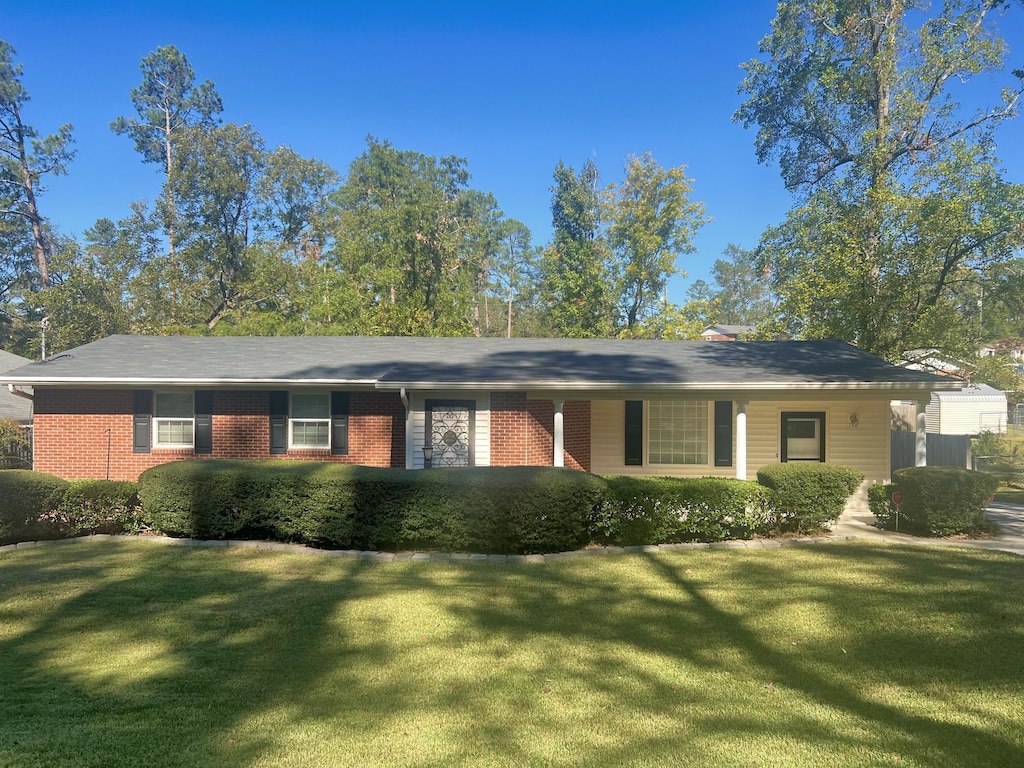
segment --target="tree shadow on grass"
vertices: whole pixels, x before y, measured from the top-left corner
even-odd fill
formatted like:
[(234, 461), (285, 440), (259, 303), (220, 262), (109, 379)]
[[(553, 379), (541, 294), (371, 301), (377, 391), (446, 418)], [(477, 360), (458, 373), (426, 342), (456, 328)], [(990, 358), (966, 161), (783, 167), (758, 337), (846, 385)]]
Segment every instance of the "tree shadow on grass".
[[(804, 549), (669, 553), (561, 561), (533, 567), (422, 563), (400, 564), (108, 542), (32, 550), (0, 564), (0, 763), (23, 766), (492, 765), (743, 765), (874, 765), (897, 756), (919, 765), (1013, 765), (1023, 747), (1014, 722), (988, 705), (1024, 684), (1019, 649), (1024, 563), (1008, 556), (929, 549), (835, 544)], [(1008, 649), (987, 658), (975, 652), (977, 642)]]

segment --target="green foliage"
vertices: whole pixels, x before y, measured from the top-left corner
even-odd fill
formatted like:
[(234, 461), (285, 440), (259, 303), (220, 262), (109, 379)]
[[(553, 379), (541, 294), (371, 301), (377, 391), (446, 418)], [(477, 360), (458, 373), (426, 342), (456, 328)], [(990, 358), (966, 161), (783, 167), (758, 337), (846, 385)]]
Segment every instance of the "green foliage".
[(52, 475), (26, 470), (2, 470), (0, 474), (0, 544), (39, 539), (61, 538), (62, 532), (58, 526), (49, 522), (47, 517), (59, 508), (68, 487), (67, 481)]
[(172, 45), (159, 47), (141, 60), (142, 83), (131, 90), (130, 97), (138, 117), (118, 117), (110, 126), (115, 133), (126, 135), (134, 140), (136, 149), (143, 157), (144, 161), (160, 165), (168, 176), (174, 164), (174, 145), (183, 130), (196, 126), (211, 128), (217, 123), (223, 106), (212, 82), (207, 80), (196, 85), (194, 71), (186, 56)]
[(890, 484), (873, 484), (868, 486), (867, 493), (869, 508), (880, 527), (892, 530), (895, 526), (896, 507), (892, 501), (892, 495), (897, 486)]
[(595, 164), (589, 159), (578, 174), (573, 168), (559, 161), (554, 173), (555, 184), (552, 188), (553, 243), (543, 254), (541, 262), (542, 294), (555, 335), (568, 338), (612, 338), (617, 323), (616, 296), (615, 286), (618, 279), (607, 243), (600, 233), (601, 203), (598, 187), (599, 175)]
[(346, 321), (356, 323), (361, 332), (379, 335), (470, 335), (480, 324), (475, 315), (478, 298), (484, 289), (488, 264), (499, 246), (496, 228), (501, 216), (493, 196), (469, 188), (470, 175), (464, 159), (455, 156), (435, 157), (399, 149), (370, 137), (367, 150), (350, 165), (348, 178), (334, 197), (338, 215), (335, 225), (336, 252), (328, 262), (350, 278), (333, 287), (344, 295), (333, 300), (353, 304), (358, 312)]
[(46, 520), (53, 524), (67, 536), (76, 536), (86, 534), (135, 534), (147, 529), (141, 518), (141, 507), (137, 493), (137, 484), (132, 482), (84, 479), (69, 481), (59, 508), (46, 516)]
[(757, 472), (758, 482), (774, 491), (774, 505), (778, 515), (778, 527), (781, 532), (814, 533), (825, 529), (841, 515), (847, 500), (855, 491), (864, 478), (861, 472), (847, 467), (825, 463), (789, 463), (768, 464)]
[(676, 478), (613, 476), (605, 478), (608, 485), (607, 498), (595, 518), (595, 539), (604, 544), (627, 545), (742, 539), (771, 535), (775, 526), (775, 519), (771, 507), (772, 497), (769, 490), (752, 481), (715, 478)]
[(610, 185), (605, 192), (602, 207), (602, 217), (606, 223), (608, 244), (618, 262), (617, 270), (621, 276), (617, 293), (619, 308), (627, 333), (663, 310), (664, 292), (669, 278), (679, 273), (678, 260), (681, 255), (694, 253), (693, 237), (708, 220), (703, 203), (690, 201), (694, 181), (685, 176), (685, 166), (663, 169), (649, 153), (639, 156), (632, 156), (626, 161), (624, 182)]
[(975, 533), (986, 530), (983, 512), (998, 486), (998, 480), (992, 475), (954, 467), (910, 467), (897, 470), (893, 473), (894, 486), (904, 497), (900, 512), (901, 528), (906, 520), (908, 530), (932, 536), (944, 536)]
[(415, 547), (451, 551), (505, 552), (548, 552), (576, 548), (588, 542), (591, 514), (601, 500), (604, 483), (599, 478), (572, 470), (549, 468), (496, 468), (442, 469), (420, 472), (314, 462), (278, 462), (206, 461), (169, 463), (147, 470), (138, 480), (144, 520), (152, 527), (167, 534), (204, 538), (261, 536), (342, 548), (370, 549)]
[(46, 288), (50, 285), (49, 264), (52, 235), (38, 205), (38, 198), (43, 190), (43, 177), (50, 175), (64, 175), (76, 152), (72, 148), (72, 125), (61, 125), (55, 133), (42, 137), (33, 126), (24, 122), (22, 110), (30, 98), (21, 81), (23, 73), (22, 66), (14, 63), (15, 49), (8, 43), (0, 39), (0, 245), (12, 245), (13, 262), (8, 262), (5, 247), (3, 263), (26, 267), (28, 257), (35, 260), (36, 274), (31, 277), (6, 273), (6, 268), (0, 267), (0, 299), (21, 276), (22, 288)]
[(743, 249), (734, 244), (729, 244), (723, 253), (728, 259), (717, 259), (712, 267), (713, 285), (699, 279), (687, 290), (687, 301), (682, 310), (702, 327), (717, 323), (750, 325), (760, 329), (773, 311), (772, 296), (768, 286), (769, 278), (759, 266), (757, 252)]
[(809, 338), (844, 338), (892, 360), (909, 348), (934, 346), (967, 354), (978, 334), (977, 308), (979, 272), (1010, 258), (1024, 241), (1019, 223), (1024, 206), (1024, 188), (1004, 180), (989, 132), (1016, 113), (1020, 82), (1002, 93), (1003, 102), (968, 118), (953, 100), (952, 92), (974, 76), (1000, 70), (1006, 45), (992, 32), (991, 19), (998, 4), (980, 0), (948, 0), (933, 7), (922, 0), (865, 4), (844, 0), (801, 0), (780, 5), (770, 34), (760, 44), (765, 57), (744, 64), (747, 75), (739, 89), (748, 96), (735, 117), (747, 127), (757, 126), (756, 149), (760, 162), (777, 161), (787, 187), (804, 193), (785, 221), (763, 234), (759, 251), (780, 301), (777, 321), (767, 332)]

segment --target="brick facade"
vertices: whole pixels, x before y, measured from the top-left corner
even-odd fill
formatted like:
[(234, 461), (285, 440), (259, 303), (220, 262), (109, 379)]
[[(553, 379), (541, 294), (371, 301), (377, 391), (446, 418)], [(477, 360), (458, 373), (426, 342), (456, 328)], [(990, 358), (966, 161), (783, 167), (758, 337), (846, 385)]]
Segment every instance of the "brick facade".
[[(553, 462), (554, 403), (549, 400), (528, 400), (525, 392), (496, 392), (491, 394), (491, 466), (551, 466)], [(565, 401), (563, 409), (564, 466), (589, 471), (591, 463), (590, 448), (590, 426), (591, 410), (589, 401)]]
[(351, 392), (349, 407), (349, 449), (347, 455), (331, 455), (328, 451), (291, 449), (286, 456), (270, 456), (268, 392), (264, 391), (213, 391), (213, 454), (199, 457), (191, 450), (152, 448), (149, 453), (132, 453), (132, 390), (76, 390), (37, 388), (35, 394), (34, 469), (68, 478), (108, 478), (118, 480), (134, 480), (147, 468), (170, 461), (210, 458), (235, 459), (310, 459), (384, 467), (405, 467), (405, 409), (397, 393)]
[[(211, 458), (232, 459), (298, 459), (332, 461), (381, 467), (405, 467), (405, 409), (397, 393), (350, 392), (347, 455), (332, 455), (326, 450), (289, 450), (286, 456), (270, 455), (269, 399), (267, 391), (235, 390), (213, 391), (212, 454), (200, 456), (191, 449), (152, 448), (148, 454), (132, 452), (133, 395), (131, 390), (83, 390), (36, 388), (34, 469), (67, 478), (105, 478), (134, 481), (147, 468), (171, 461)], [(491, 395), (490, 426), (490, 462), (492, 466), (552, 466), (554, 407), (551, 400), (528, 400), (525, 392), (496, 392)], [(590, 401), (566, 401), (563, 410), (565, 466), (587, 471), (591, 468), (590, 429)]]

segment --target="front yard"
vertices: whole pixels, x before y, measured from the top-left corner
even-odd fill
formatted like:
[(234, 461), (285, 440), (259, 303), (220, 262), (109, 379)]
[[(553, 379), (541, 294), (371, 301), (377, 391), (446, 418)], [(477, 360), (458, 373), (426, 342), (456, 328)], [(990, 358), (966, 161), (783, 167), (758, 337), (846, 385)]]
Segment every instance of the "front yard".
[(0, 766), (358, 766), (689, 765), (712, 766), (1020, 765), (1024, 757), (1024, 558), (991, 552), (844, 543), (780, 549), (635, 554), (506, 567), (475, 563), (380, 563), (231, 549), (210, 550), (163, 547), (141, 541), (64, 545), (0, 553)]

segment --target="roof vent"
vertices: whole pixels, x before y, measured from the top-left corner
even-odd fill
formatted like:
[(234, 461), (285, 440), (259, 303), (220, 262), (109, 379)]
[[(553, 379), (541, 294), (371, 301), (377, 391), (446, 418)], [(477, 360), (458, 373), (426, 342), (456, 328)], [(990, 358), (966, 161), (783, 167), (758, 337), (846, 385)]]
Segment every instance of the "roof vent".
[(74, 359), (76, 355), (69, 353), (62, 353), (43, 360), (32, 363), (32, 365), (44, 365), (66, 359)]

